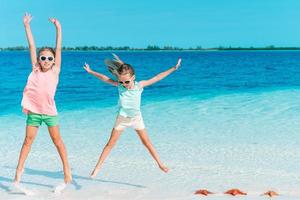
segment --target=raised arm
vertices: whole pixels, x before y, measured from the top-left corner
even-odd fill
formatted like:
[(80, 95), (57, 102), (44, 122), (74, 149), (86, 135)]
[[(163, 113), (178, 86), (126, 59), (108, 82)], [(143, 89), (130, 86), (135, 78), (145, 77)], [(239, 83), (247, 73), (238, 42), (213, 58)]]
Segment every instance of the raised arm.
[(144, 80), (139, 82), (140, 87), (142, 88), (153, 84), (163, 79), (173, 72), (177, 70), (181, 64), (181, 59), (178, 59), (178, 61), (176, 65), (172, 67), (168, 70), (164, 71), (165, 72), (160, 73), (152, 78), (148, 80)]
[(55, 65), (54, 65), (56, 72), (58, 72), (59, 74), (61, 67), (61, 61), (62, 55), (61, 57), (62, 47), (62, 30), (59, 20), (55, 18), (50, 18), (49, 20), (55, 25), (56, 29), (56, 40), (55, 57)]
[(111, 79), (105, 75), (97, 72), (93, 71), (87, 63), (84, 63), (86, 64), (82, 67), (90, 74), (93, 75), (102, 81), (106, 83), (110, 84), (114, 86), (118, 86), (118, 82)]
[(32, 17), (29, 13), (25, 13), (24, 18), (23, 16), (23, 21), (26, 33), (26, 35), (29, 47), (30, 53), (30, 55), (32, 67), (33, 71), (36, 66), (37, 68), (37, 58), (36, 49), (32, 32), (31, 33), (30, 23), (32, 19)]

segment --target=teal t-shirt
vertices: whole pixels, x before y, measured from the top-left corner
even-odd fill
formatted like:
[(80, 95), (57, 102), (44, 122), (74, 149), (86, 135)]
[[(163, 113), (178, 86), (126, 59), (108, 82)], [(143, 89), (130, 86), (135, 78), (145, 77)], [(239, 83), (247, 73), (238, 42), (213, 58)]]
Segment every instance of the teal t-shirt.
[(126, 88), (121, 84), (118, 85), (119, 95), (119, 104), (118, 102), (119, 107), (118, 114), (123, 116), (126, 117), (134, 117), (141, 114), (140, 108), (141, 102), (141, 96), (143, 89), (141, 88), (139, 88), (139, 86), (138, 82), (135, 81), (134, 84), (134, 88), (132, 89), (128, 89)]

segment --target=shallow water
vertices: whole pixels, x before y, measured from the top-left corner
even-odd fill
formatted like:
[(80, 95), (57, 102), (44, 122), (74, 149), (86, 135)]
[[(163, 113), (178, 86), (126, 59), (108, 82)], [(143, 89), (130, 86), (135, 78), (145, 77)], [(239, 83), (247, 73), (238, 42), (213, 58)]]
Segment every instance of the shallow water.
[[(108, 74), (102, 63), (103, 58), (110, 56), (109, 52), (85, 53), (65, 53), (60, 83), (56, 97), (57, 106), (60, 113), (61, 133), (68, 151), (70, 163), (73, 169), (74, 183), (64, 194), (64, 199), (92, 199), (98, 196), (113, 199), (123, 198), (128, 199), (196, 199), (192, 192), (201, 188), (206, 188), (219, 193), (231, 188), (238, 187), (256, 197), (270, 188), (283, 194), (283, 198), (291, 199), (300, 197), (298, 189), (300, 170), (299, 166), (300, 100), (300, 52), (287, 52), (122, 52), (118, 53), (123, 59), (136, 67), (138, 80), (148, 78), (176, 63), (178, 57), (183, 57), (183, 64), (180, 70), (160, 82), (146, 89), (143, 94), (142, 109), (144, 120), (151, 139), (165, 164), (171, 168), (171, 172), (166, 175), (161, 172), (141, 143), (133, 130), (126, 130), (106, 161), (95, 182), (87, 178), (98, 158), (99, 154), (109, 138), (116, 114), (117, 92), (114, 87), (107, 86), (85, 73), (81, 66), (86, 60), (98, 71)], [(29, 72), (28, 65), (28, 54), (23, 52), (0, 52), (0, 65), (3, 70), (0, 76), (1, 81), (0, 112), (1, 125), (0, 130), (0, 197), (11, 199), (24, 197), (9, 190), (9, 183), (13, 178), (19, 152), (24, 138), (25, 116), (21, 113), (20, 102), (24, 85)], [(51, 188), (62, 180), (61, 163), (44, 125), (40, 130), (26, 164), (26, 169), (23, 179), (25, 186), (39, 192), (38, 198), (52, 199)]]

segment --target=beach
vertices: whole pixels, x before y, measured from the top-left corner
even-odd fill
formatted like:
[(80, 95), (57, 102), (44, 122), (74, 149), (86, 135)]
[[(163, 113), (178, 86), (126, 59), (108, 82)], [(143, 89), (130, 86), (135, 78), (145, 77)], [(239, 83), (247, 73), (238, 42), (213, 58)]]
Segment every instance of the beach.
[[(174, 52), (169, 53), (123, 52), (119, 55), (136, 66), (139, 80), (147, 78), (172, 65), (181, 56), (183, 60), (182, 68), (156, 85), (145, 89), (142, 99), (142, 113), (151, 140), (162, 160), (171, 170), (167, 174), (161, 171), (142, 144), (134, 130), (129, 129), (125, 131), (107, 159), (96, 178), (92, 180), (89, 176), (100, 154), (108, 139), (116, 117), (117, 103), (117, 91), (85, 73), (78, 63), (83, 63), (84, 58), (92, 64), (97, 65), (99, 71), (106, 72), (104, 67), (98, 67), (106, 56), (110, 56), (110, 52), (101, 53), (70, 53), (64, 54), (64, 63), (56, 99), (59, 112), (61, 134), (67, 149), (69, 161), (72, 168), (73, 181), (59, 197), (52, 192), (55, 186), (63, 181), (62, 166), (58, 155), (44, 124), (40, 129), (28, 158), (21, 184), (35, 192), (35, 196), (25, 196), (11, 188), (20, 149), (23, 143), (26, 117), (21, 111), (20, 100), (29, 70), (18, 60), (13, 60), (13, 65), (23, 71), (18, 76), (7, 70), (1, 78), (8, 80), (1, 86), (6, 95), (0, 97), (1, 112), (0, 143), (0, 199), (11, 200), (43, 199), (47, 200), (58, 199), (86, 200), (107, 199), (175, 200), (196, 199), (267, 199), (260, 195), (269, 190), (277, 191), (280, 195), (275, 199), (299, 199), (300, 166), (299, 147), (300, 135), (300, 89), (299, 52), (249, 52), (224, 53), (216, 52)], [(240, 197), (231, 197), (222, 193), (233, 188), (238, 188), (249, 195)], [(193, 194), (197, 189), (207, 189), (217, 194), (206, 197)], [(14, 53), (22, 58), (28, 56), (26, 53)], [(0, 56), (8, 58), (11, 54), (1, 52)], [(1, 66), (8, 65), (2, 60)]]

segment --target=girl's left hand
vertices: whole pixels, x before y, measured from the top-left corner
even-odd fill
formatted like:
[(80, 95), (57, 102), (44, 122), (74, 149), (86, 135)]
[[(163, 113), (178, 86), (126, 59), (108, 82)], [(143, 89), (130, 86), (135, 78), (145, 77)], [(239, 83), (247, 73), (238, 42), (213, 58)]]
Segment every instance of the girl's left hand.
[(181, 60), (182, 62), (181, 58), (179, 58), (177, 63), (174, 67), (176, 71), (177, 70), (181, 64)]
[(56, 27), (61, 27), (60, 22), (59, 23), (58, 19), (54, 18), (49, 18), (49, 21), (53, 23)]

